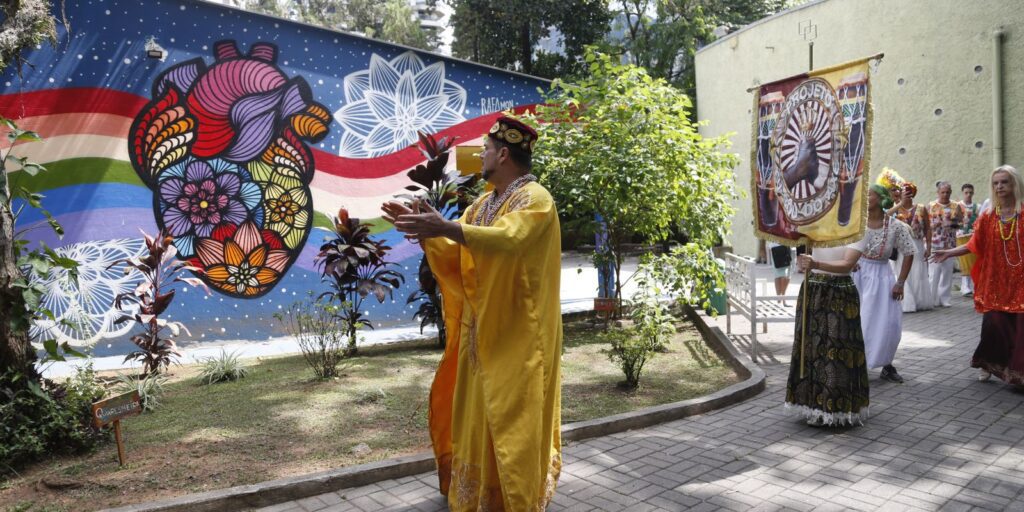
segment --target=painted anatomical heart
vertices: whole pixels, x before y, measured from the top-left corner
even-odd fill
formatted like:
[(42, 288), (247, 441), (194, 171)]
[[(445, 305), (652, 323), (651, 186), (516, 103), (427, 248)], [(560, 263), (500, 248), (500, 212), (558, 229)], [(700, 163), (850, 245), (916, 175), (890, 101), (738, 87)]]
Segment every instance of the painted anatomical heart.
[(241, 54), (234, 41), (220, 41), (214, 45), (215, 62), (209, 66), (199, 58), (170, 67), (153, 84), (153, 100), (142, 109), (130, 129), (129, 147), (133, 168), (154, 193), (154, 212), (158, 226), (170, 232), (181, 258), (204, 270), (201, 276), (212, 288), (235, 297), (257, 297), (272, 289), (299, 255), (312, 227), (313, 209), (310, 186), (315, 167), (308, 143), (317, 143), (327, 135), (331, 116), (325, 107), (311, 100), (311, 89), (302, 77), (289, 78), (276, 66), (277, 48), (269, 43), (254, 43), (247, 54)]

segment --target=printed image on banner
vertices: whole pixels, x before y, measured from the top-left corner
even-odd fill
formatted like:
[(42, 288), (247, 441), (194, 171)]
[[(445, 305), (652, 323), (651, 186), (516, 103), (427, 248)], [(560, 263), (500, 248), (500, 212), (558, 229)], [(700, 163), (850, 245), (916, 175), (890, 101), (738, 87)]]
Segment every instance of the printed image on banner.
[(866, 210), (866, 184), (869, 177), (869, 147), (871, 124), (869, 96), (869, 58), (816, 71), (760, 86), (755, 97), (756, 104), (751, 155), (753, 207), (757, 237), (788, 245), (837, 246), (855, 241), (862, 235)]

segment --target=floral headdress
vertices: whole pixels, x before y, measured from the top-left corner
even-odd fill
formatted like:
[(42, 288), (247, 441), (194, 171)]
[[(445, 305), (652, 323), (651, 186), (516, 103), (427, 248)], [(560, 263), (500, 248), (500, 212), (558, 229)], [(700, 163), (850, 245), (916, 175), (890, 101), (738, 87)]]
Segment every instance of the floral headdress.
[(887, 167), (882, 170), (875, 183), (888, 189), (901, 188), (906, 181), (893, 169)]

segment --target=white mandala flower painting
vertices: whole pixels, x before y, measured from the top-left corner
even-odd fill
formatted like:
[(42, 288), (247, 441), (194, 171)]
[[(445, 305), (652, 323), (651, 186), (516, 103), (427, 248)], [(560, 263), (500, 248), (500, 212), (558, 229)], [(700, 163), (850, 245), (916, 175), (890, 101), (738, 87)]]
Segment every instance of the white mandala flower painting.
[(66, 270), (58, 268), (53, 269), (46, 279), (38, 281), (46, 290), (40, 304), (54, 313), (54, 320), (46, 319), (35, 323), (30, 332), (34, 340), (54, 339), (61, 343), (67, 342), (75, 346), (89, 346), (102, 339), (125, 335), (135, 325), (130, 321), (115, 326), (114, 321), (124, 313), (114, 308), (114, 299), (119, 294), (134, 289), (142, 277), (134, 268), (126, 274), (121, 265), (111, 268), (107, 268), (117, 260), (139, 256), (145, 251), (145, 245), (143, 239), (115, 239), (110, 240), (82, 242), (54, 249), (60, 255), (79, 262), (77, 283), (70, 278)]
[(428, 65), (414, 52), (408, 51), (389, 61), (376, 54), (372, 54), (369, 69), (348, 74), (344, 80), (345, 105), (333, 114), (343, 129), (339, 152), (341, 156), (356, 158), (371, 158), (388, 154), (404, 149), (417, 141), (417, 130), (433, 133), (466, 120), (462, 114), (466, 104), (467, 94), (464, 88), (445, 77), (444, 61)]

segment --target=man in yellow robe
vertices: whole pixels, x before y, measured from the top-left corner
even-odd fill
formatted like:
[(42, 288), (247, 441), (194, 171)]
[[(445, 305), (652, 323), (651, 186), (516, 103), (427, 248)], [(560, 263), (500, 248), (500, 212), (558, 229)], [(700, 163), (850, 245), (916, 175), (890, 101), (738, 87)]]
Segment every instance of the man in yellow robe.
[(529, 172), (536, 132), (516, 119), (502, 116), (484, 139), (482, 175), (495, 189), (479, 198), (458, 221), (448, 221), (424, 203), (414, 203), (412, 209), (392, 201), (383, 207), (386, 218), (408, 237), (420, 240), (441, 289), (448, 344), (433, 382), (430, 399), (430, 427), (442, 494), (447, 495), (451, 511), (543, 511), (553, 495), (561, 467), (560, 422), (560, 359), (562, 348), (562, 330), (559, 292), (561, 231), (553, 199)]

